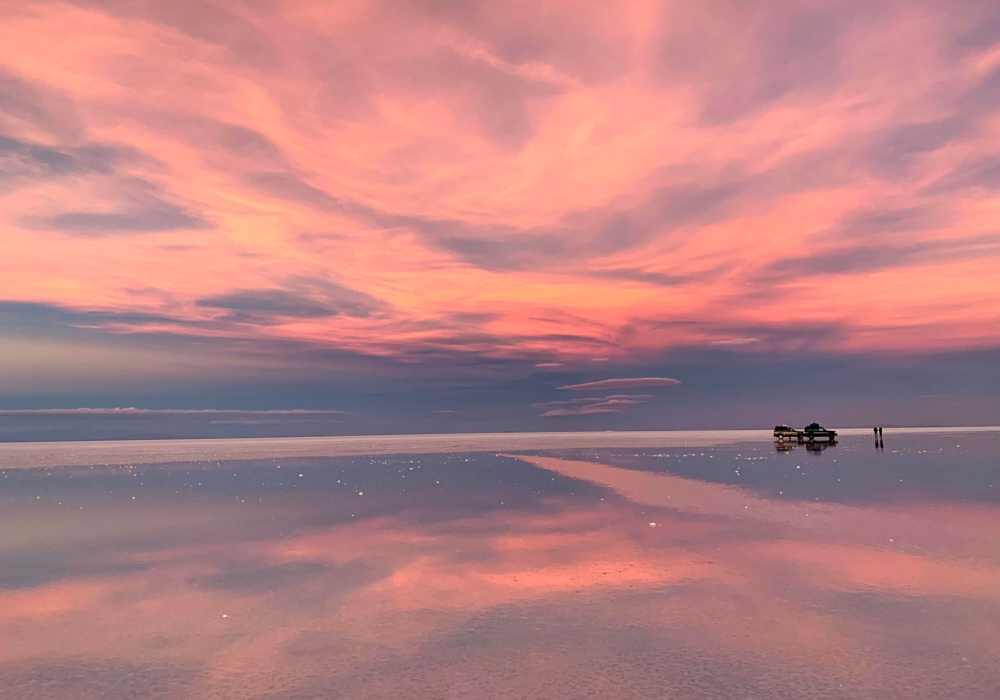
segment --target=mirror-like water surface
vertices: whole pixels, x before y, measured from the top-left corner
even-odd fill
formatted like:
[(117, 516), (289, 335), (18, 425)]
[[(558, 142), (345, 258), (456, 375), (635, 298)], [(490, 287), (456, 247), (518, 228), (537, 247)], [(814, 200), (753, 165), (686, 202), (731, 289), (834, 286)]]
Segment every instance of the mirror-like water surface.
[(5, 698), (767, 698), (1000, 698), (1000, 433), (955, 433), (886, 435), (883, 450), (866, 437), (849, 436), (822, 451), (758, 441), (697, 447), (560, 449), (513, 453), (418, 454), (3, 470), (0, 474), (0, 687)]

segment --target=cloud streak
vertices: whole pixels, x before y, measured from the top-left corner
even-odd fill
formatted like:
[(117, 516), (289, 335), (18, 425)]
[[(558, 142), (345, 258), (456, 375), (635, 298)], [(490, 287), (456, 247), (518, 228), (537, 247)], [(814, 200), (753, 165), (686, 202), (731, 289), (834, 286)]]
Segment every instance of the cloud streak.
[(600, 414), (621, 413), (632, 407), (645, 403), (654, 396), (651, 395), (628, 394), (624, 395), (612, 395), (601, 398), (579, 398), (563, 401), (556, 401), (534, 404), (534, 408), (542, 410), (541, 417), (554, 417), (577, 416)]
[(1000, 151), (994, 138), (1000, 97), (1000, 36), (990, 4), (817, 2), (771, 4), (634, 2), (539, 6), (528, 2), (400, 3), (364, 0), (341, 12), (312, 0), (290, 7), (280, 2), (32, 2), (14, 0), (0, 21), (0, 300), (65, 311), (64, 318), (112, 336), (154, 333), (188, 340), (223, 341), (259, 356), (292, 344), (328, 353), (372, 357), (401, 369), (456, 362), (486, 378), (505, 365), (576, 371), (599, 356), (626, 372), (674, 349), (700, 348), (753, 354), (793, 348), (828, 353), (974, 351), (1000, 346), (1000, 259), (995, 212), (1000, 201)]
[(662, 377), (646, 377), (644, 378), (630, 378), (601, 380), (592, 382), (562, 386), (557, 388), (562, 390), (579, 391), (589, 391), (609, 389), (616, 389), (661, 386), (673, 386), (681, 383), (680, 381), (672, 378)]

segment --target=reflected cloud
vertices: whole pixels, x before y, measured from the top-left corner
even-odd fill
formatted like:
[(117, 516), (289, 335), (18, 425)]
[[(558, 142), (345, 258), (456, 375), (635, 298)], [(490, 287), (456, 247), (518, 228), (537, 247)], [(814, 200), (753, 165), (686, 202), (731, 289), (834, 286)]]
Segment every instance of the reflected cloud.
[[(71, 668), (92, 670), (107, 695), (124, 693), (134, 673), (188, 698), (297, 697), (335, 686), (357, 696), (440, 697), (439, 689), (490, 678), (497, 697), (559, 697), (608, 680), (608, 668), (627, 674), (630, 692), (660, 693), (667, 687), (681, 697), (710, 697), (695, 669), (709, 669), (720, 693), (746, 689), (748, 672), (762, 691), (802, 696), (819, 688), (886, 693), (934, 681), (954, 695), (980, 698), (975, 689), (994, 680), (1000, 645), (993, 623), (1000, 612), (1000, 515), (995, 507), (917, 504), (895, 509), (781, 501), (729, 486), (572, 460), (517, 455), (492, 464), (499, 482), (474, 488), (441, 486), (443, 457), (385, 461), (366, 500), (368, 510), (351, 514), (348, 503), (318, 489), (268, 498), (272, 505), (233, 505), (231, 495), (200, 500), (201, 525), (186, 535), (176, 528), (184, 519), (177, 493), (139, 511), (152, 540), (118, 540), (133, 569), (79, 571), (19, 590), (0, 590), (0, 643), (6, 648), (0, 679), (21, 698), (43, 687), (58, 693), (75, 689)], [(533, 484), (530, 498), (510, 506), (509, 481)], [(431, 474), (422, 488), (401, 481), (417, 465)], [(47, 535), (63, 542), (74, 533), (59, 527)], [(550, 474), (569, 490), (545, 489)], [(968, 656), (959, 664), (948, 651), (961, 647)], [(340, 522), (322, 523), (333, 509), (343, 514)], [(24, 528), (25, 546), (41, 539)], [(448, 508), (428, 503), (436, 491)], [(98, 478), (98, 473), (80, 472), (76, 481)]]
[(994, 558), (1000, 550), (1000, 535), (994, 536), (981, 531), (968, 532), (927, 523), (919, 514), (911, 515), (905, 512), (888, 512), (839, 504), (802, 501), (782, 501), (762, 496), (747, 489), (664, 474), (618, 468), (596, 463), (546, 457), (510, 455), (516, 458), (573, 479), (578, 479), (606, 487), (635, 503), (672, 509), (701, 516), (718, 517), (784, 526), (836, 541), (847, 541), (881, 549), (908, 549), (932, 552), (940, 556), (969, 556)]

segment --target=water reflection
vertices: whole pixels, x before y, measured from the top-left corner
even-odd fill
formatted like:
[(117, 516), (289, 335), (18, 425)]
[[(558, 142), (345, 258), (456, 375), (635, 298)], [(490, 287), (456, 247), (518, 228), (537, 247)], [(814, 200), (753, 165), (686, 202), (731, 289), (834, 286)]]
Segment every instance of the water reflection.
[(700, 480), (740, 486), (772, 498), (856, 504), (903, 504), (919, 501), (951, 501), (1000, 503), (1000, 479), (996, 467), (996, 456), (1000, 449), (1000, 433), (901, 435), (887, 436), (891, 445), (883, 451), (872, 451), (870, 437), (850, 436), (839, 439), (836, 447), (822, 453), (807, 451), (793, 441), (793, 450), (776, 450), (771, 441), (705, 447), (649, 449), (555, 450), (540, 454), (574, 460), (598, 461), (633, 470), (672, 474)]
[(838, 444), (836, 440), (823, 441), (819, 442), (795, 442), (780, 440), (774, 440), (775, 451), (787, 453), (800, 446), (805, 448), (808, 452), (820, 453)]
[[(789, 498), (761, 482), (730, 483), (706, 474), (677, 474), (681, 462), (765, 472), (776, 485), (790, 480), (762, 467), (795, 454), (777, 454), (767, 444), (697, 449), (697, 457), (603, 454), (575, 455), (455, 455), (17, 472), (6, 472), (0, 486), (0, 684), (12, 698), (276, 698), (605, 697), (614, 698), (929, 697), (996, 698), (1000, 677), (1000, 510), (988, 499), (910, 498), (848, 503), (844, 499)], [(779, 463), (782, 469), (849, 472), (858, 443), (842, 445), (815, 462)], [(955, 474), (985, 476), (978, 453), (948, 452)], [(915, 449), (935, 449), (938, 443), (926, 440)]]

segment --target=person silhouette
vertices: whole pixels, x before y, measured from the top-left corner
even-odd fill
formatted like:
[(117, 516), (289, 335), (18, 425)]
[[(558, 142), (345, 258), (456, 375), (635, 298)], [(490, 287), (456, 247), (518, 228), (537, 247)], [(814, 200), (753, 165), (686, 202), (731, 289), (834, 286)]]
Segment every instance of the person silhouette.
[(878, 435), (881, 442), (883, 431), (882, 427), (878, 427)]

